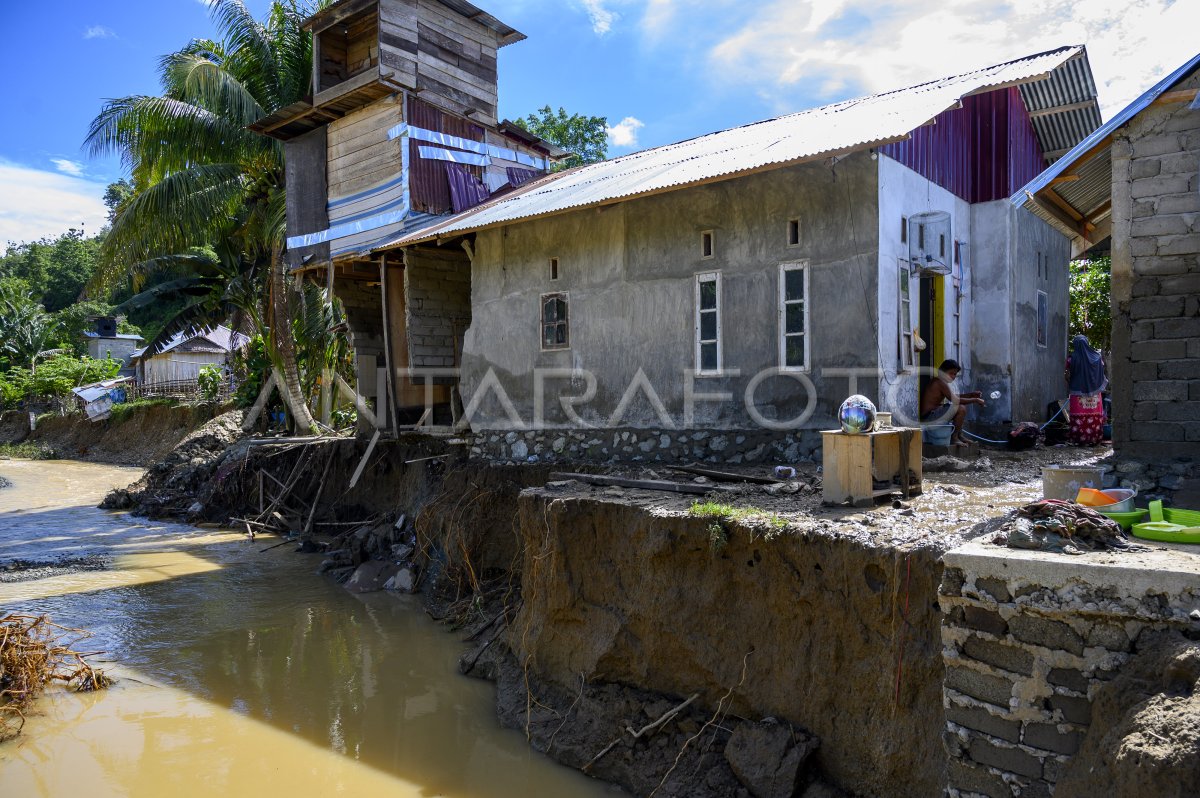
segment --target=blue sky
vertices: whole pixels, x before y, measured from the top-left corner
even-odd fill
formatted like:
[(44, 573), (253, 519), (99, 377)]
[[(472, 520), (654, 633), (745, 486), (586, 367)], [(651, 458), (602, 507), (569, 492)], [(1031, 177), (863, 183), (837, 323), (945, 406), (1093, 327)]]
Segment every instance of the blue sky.
[[(756, 0), (474, 0), (482, 7), (530, 37), (500, 51), (500, 113), (512, 119), (545, 104), (609, 118), (613, 156), (813, 106), (919, 82), (1066, 44), (1086, 42), (1106, 118), (1196, 52), (1200, 17), (1198, 0)], [(125, 0), (109, 3), (64, 0), (54, 3), (7, 4), (0, 17), (6, 33), (0, 68), (6, 76), (6, 124), (0, 126), (0, 242), (50, 235), (80, 224), (93, 231), (103, 223), (103, 186), (123, 173), (115, 157), (92, 157), (81, 149), (88, 125), (105, 98), (157, 91), (156, 64), (159, 56), (213, 30), (203, 0)], [(268, 0), (245, 0), (258, 16), (266, 10)]]

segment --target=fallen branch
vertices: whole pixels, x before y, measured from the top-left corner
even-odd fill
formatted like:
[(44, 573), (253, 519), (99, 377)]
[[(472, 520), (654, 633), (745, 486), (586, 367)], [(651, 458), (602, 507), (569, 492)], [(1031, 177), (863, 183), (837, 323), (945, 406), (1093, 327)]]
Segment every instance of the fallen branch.
[[(699, 693), (694, 693), (686, 700), (667, 711), (655, 721), (635, 732), (632, 728), (627, 726), (624, 731), (630, 735), (635, 740), (652, 731), (662, 726), (699, 698)], [(623, 735), (619, 735), (580, 769), (586, 773), (598, 761), (602, 758), (621, 742)]]
[(732, 482), (744, 482), (769, 485), (778, 484), (781, 480), (775, 478), (729, 472), (693, 466), (667, 466), (668, 470), (677, 471), (707, 477), (717, 481)]
[(557, 472), (550, 474), (549, 481), (574, 480), (590, 484), (605, 486), (614, 486), (630, 488), (702, 495), (713, 491), (714, 487), (710, 485), (700, 485), (692, 483), (680, 483), (661, 480), (649, 480), (566, 472)]

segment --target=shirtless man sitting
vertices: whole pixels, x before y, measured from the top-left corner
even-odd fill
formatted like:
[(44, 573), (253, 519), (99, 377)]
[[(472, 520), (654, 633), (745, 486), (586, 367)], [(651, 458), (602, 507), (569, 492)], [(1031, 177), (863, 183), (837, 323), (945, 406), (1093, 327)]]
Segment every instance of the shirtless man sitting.
[(961, 371), (960, 363), (952, 359), (948, 359), (939, 366), (937, 377), (929, 381), (922, 392), (920, 404), (920, 418), (921, 422), (942, 421), (948, 406), (954, 410), (953, 423), (954, 429), (950, 440), (951, 444), (963, 444), (962, 431), (967, 405), (985, 405), (981, 392), (975, 391), (959, 395), (954, 392), (951, 385)]

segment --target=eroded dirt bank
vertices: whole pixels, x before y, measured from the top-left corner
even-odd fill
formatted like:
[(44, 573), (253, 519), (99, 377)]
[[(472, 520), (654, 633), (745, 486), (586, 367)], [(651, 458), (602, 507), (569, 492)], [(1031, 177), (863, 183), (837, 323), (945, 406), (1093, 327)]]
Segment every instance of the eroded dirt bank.
[(62, 416), (46, 415), (39, 418), (36, 429), (31, 431), (28, 414), (11, 410), (0, 415), (0, 443), (22, 443), (37, 444), (51, 451), (56, 457), (119, 465), (147, 465), (169, 455), (189, 433), (213, 417), (214, 411), (208, 407), (184, 405), (150, 404), (99, 422), (91, 422), (79, 415)]
[(821, 740), (815, 756), (819, 770), (844, 788), (869, 795), (924, 796), (937, 794), (942, 784), (942, 674), (936, 593), (941, 576), (940, 548), (927, 545), (881, 545), (865, 534), (812, 533), (697, 518), (550, 488), (522, 493), (519, 509), (524, 546), (521, 609), (509, 638), (518, 660), (561, 689), (577, 688), (580, 680), (628, 684), (672, 695), (700, 694), (702, 705), (744, 718), (776, 717), (811, 731)]
[[(1078, 460), (1079, 452), (1042, 453), (1027, 459), (998, 458), (927, 478), (925, 495), (864, 511), (821, 507), (815, 466), (804, 469), (786, 493), (754, 484), (714, 491), (709, 498), (740, 509), (735, 516), (697, 517), (692, 497), (555, 480), (545, 465), (499, 465), (470, 460), (453, 440), (414, 435), (377, 445), (354, 488), (349, 486), (367, 444), (349, 438), (307, 444), (247, 441), (232, 417), (216, 419), (194, 433), (131, 490), (114, 492), (109, 503), (159, 515), (233, 522), (279, 513), (277, 522), (302, 535), (300, 550), (314, 552), (313, 567), (357, 591), (423, 592), (430, 611), (466, 636), (461, 671), (495, 680), (501, 722), (525, 731), (533, 747), (641, 796), (806, 795), (927, 796), (943, 788), (942, 660), (936, 595), (943, 553), (984, 528), (976, 525), (1040, 494), (1040, 465)], [(633, 467), (627, 477), (673, 478)]]

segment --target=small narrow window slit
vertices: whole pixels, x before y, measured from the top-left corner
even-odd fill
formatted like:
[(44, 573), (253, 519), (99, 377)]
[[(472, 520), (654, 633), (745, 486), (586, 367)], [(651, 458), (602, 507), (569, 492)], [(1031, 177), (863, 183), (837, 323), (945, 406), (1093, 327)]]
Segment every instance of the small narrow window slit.
[(797, 246), (800, 242), (800, 223), (798, 219), (793, 219), (788, 221), (787, 232), (787, 242), (788, 246)]
[(559, 280), (559, 258), (549, 258), (549, 280)]
[(701, 258), (710, 258), (714, 256), (714, 244), (712, 231), (703, 231), (701, 234)]

